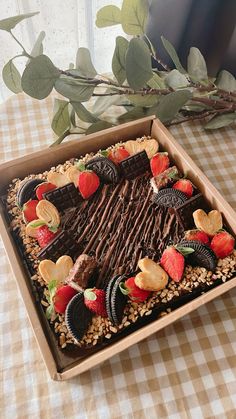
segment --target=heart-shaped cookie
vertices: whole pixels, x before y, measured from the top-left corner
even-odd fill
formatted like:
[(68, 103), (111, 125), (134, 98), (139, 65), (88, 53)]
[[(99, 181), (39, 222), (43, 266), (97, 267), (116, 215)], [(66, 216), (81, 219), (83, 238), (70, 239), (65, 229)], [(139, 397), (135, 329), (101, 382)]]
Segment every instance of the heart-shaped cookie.
[(158, 291), (166, 287), (168, 280), (168, 275), (160, 265), (156, 263), (152, 260), (148, 258), (144, 258), (139, 260), (138, 265), (142, 272), (138, 273), (135, 278), (135, 284), (140, 288), (149, 291)]
[(214, 236), (218, 230), (222, 229), (223, 225), (222, 217), (220, 212), (217, 210), (213, 210), (206, 214), (205, 210), (199, 209), (195, 211), (194, 210), (193, 215), (195, 226), (199, 229), (203, 231), (210, 236)]
[(73, 266), (73, 261), (71, 257), (66, 255), (62, 255), (55, 263), (52, 261), (48, 259), (46, 259), (40, 262), (39, 265), (38, 269), (41, 276), (46, 283), (48, 283), (52, 280), (56, 280), (58, 284), (62, 284), (65, 280)]
[(159, 146), (158, 142), (154, 139), (145, 139), (144, 141), (140, 142), (139, 142), (135, 140), (130, 140), (124, 143), (124, 144), (125, 149), (130, 153), (128, 154), (133, 155), (145, 150), (147, 154), (149, 159), (151, 159), (157, 152), (159, 148)]
[(53, 172), (49, 172), (47, 176), (47, 181), (57, 186), (58, 187), (62, 187), (71, 182), (65, 173)]

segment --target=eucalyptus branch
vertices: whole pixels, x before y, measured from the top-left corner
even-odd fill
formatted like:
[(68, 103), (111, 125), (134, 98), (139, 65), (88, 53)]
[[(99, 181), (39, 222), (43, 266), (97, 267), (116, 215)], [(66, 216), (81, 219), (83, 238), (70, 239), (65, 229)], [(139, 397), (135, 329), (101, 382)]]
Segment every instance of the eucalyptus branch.
[[(18, 44), (22, 49), (23, 50), (23, 54), (22, 55), (26, 56), (28, 58), (34, 58), (28, 53), (27, 52), (24, 47), (21, 43), (16, 37), (11, 30), (9, 32), (13, 38)], [(20, 56), (19, 54), (18, 56)]]
[(169, 72), (170, 70), (170, 69), (167, 64), (166, 64), (158, 57), (157, 56), (155, 49), (154, 49), (152, 44), (148, 36), (145, 34), (144, 36), (147, 41), (151, 52), (151, 56), (155, 62), (156, 61), (165, 71)]
[(193, 115), (183, 118), (174, 120), (166, 124), (167, 127), (174, 125), (182, 124), (182, 123), (195, 120), (199, 120), (207, 118), (209, 116), (215, 116), (215, 115), (228, 112), (228, 110), (224, 109), (217, 109), (219, 110), (214, 109), (216, 110), (206, 111)]

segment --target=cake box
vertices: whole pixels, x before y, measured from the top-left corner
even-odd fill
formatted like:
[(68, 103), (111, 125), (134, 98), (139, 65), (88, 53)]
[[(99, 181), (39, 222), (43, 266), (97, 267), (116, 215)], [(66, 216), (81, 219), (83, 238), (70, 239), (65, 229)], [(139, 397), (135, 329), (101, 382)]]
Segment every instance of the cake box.
[[(27, 273), (20, 254), (11, 233), (5, 209), (1, 200), (0, 213), (0, 230), (9, 261), (21, 294), (37, 341), (46, 366), (52, 379), (59, 381), (71, 378), (97, 365), (142, 340), (204, 304), (231, 289), (236, 285), (236, 276), (228, 281), (219, 285), (171, 312), (166, 316), (152, 319), (149, 323), (101, 348), (84, 356), (79, 357), (74, 353), (64, 353), (58, 347), (56, 339), (50, 328), (40, 304), (36, 301), (32, 283)], [(170, 157), (181, 171), (188, 177), (203, 195), (210, 207), (219, 210), (223, 217), (224, 223), (229, 231), (236, 235), (236, 214), (226, 201), (158, 119), (153, 116), (145, 118), (87, 136), (61, 145), (56, 148), (46, 149), (12, 161), (5, 163), (0, 166), (1, 185), (0, 192), (1, 197), (5, 194), (11, 180), (16, 177), (23, 178), (31, 173), (39, 173), (66, 160), (105, 148), (120, 141), (138, 138), (144, 135), (157, 139), (161, 148), (168, 152)]]

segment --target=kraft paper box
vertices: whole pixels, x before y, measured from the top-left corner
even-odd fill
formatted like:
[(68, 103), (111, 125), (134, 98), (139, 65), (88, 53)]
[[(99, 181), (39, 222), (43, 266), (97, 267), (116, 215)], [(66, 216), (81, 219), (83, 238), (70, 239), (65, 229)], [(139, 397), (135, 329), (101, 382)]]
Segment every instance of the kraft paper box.
[[(134, 344), (135, 344), (187, 314), (209, 301), (224, 293), (236, 285), (236, 277), (220, 285), (189, 302), (165, 316), (157, 319), (153, 319), (150, 323), (102, 348), (80, 358), (73, 352), (64, 352), (59, 348), (56, 338), (51, 330), (40, 303), (36, 301), (31, 281), (23, 263), (19, 251), (10, 231), (5, 210), (1, 203), (0, 212), (0, 227), (2, 237), (9, 261), (21, 294), (37, 341), (43, 358), (51, 377), (55, 380), (65, 380), (75, 376), (95, 366)], [(148, 134), (157, 139), (161, 147), (167, 151), (179, 169), (187, 175), (202, 193), (211, 207), (220, 211), (228, 228), (232, 233), (236, 235), (236, 215), (234, 211), (168, 131), (155, 117), (148, 117), (94, 134), (61, 145), (56, 148), (46, 149), (18, 159), (0, 165), (0, 174), (1, 182), (0, 195), (3, 195), (12, 179), (17, 177), (22, 178), (29, 174), (42, 172), (73, 157), (78, 157), (87, 153), (105, 148), (122, 140), (134, 139)]]

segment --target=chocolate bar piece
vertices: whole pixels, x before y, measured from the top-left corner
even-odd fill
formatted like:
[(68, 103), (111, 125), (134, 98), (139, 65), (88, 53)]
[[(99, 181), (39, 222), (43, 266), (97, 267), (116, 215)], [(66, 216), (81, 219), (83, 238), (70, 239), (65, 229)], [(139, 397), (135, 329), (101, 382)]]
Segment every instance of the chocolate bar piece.
[(178, 220), (184, 229), (185, 230), (191, 229), (194, 225), (194, 221), (192, 215), (194, 211), (200, 208), (206, 210), (208, 209), (208, 206), (201, 193), (192, 196), (192, 197), (182, 204), (175, 208), (175, 212)]
[(76, 207), (81, 200), (82, 203), (82, 198), (79, 192), (76, 188), (73, 183), (70, 183), (66, 185), (47, 192), (43, 194), (44, 199), (48, 200), (49, 201), (56, 207), (58, 211), (63, 211), (71, 207)]
[(147, 154), (145, 150), (142, 151), (127, 158), (123, 160), (119, 163), (119, 166), (121, 170), (122, 175), (127, 179), (133, 179), (144, 173), (148, 170), (150, 170), (150, 163)]
[(105, 184), (109, 184), (111, 183), (115, 184), (118, 183), (119, 179), (119, 171), (117, 167), (112, 161), (105, 157), (95, 157), (87, 162), (86, 165), (86, 169), (94, 171)]
[(78, 245), (71, 235), (66, 231), (62, 230), (52, 241), (48, 243), (48, 245), (43, 248), (42, 249), (38, 254), (38, 258), (43, 259), (49, 259), (55, 262), (60, 256), (65, 255), (71, 256), (75, 261), (76, 256), (80, 253)]

